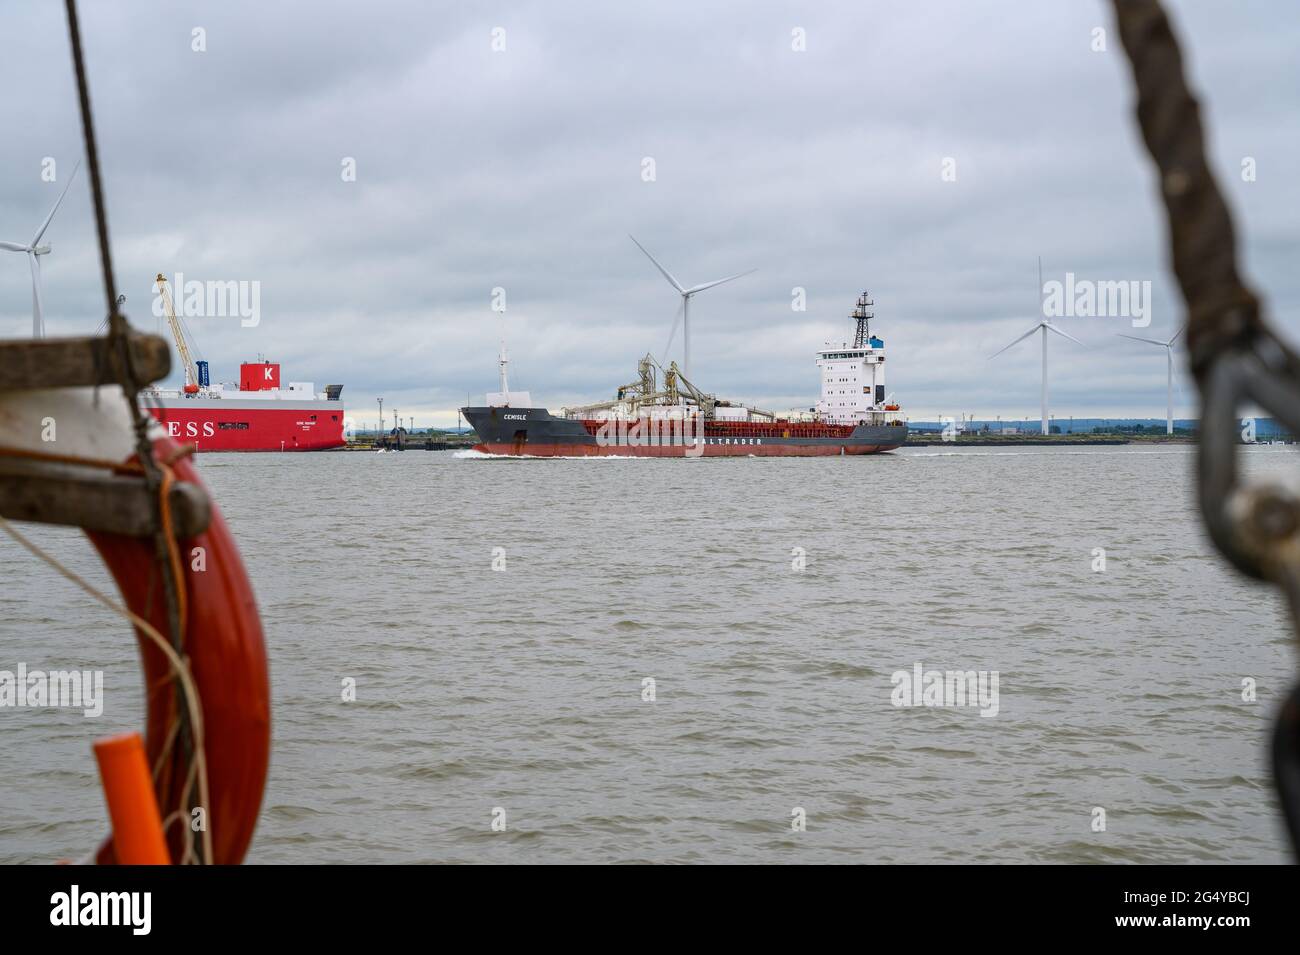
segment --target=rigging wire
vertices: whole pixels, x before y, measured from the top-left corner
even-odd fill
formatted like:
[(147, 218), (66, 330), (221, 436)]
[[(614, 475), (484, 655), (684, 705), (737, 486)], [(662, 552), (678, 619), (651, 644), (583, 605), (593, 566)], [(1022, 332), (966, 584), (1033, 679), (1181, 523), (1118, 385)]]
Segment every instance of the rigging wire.
[[(1294, 434), (1300, 433), (1300, 360), (1263, 317), (1263, 304), (1238, 273), (1232, 218), (1206, 158), (1199, 106), (1186, 84), (1180, 49), (1160, 0), (1113, 0), (1115, 16), (1137, 89), (1137, 119), (1147, 150), (1158, 168), (1160, 192), (1168, 218), (1172, 265), (1187, 307), (1187, 359), (1202, 402), (1196, 483), (1203, 520), (1215, 547), (1242, 573), (1277, 586), (1287, 600), (1294, 633), (1300, 636), (1300, 499), (1282, 485), (1244, 481), (1239, 470), (1238, 409), (1251, 404), (1270, 413)], [(1300, 684), (1296, 685), (1283, 705), (1275, 725), (1273, 741), (1274, 780), (1295, 853), (1300, 857)]]
[[(175, 541), (170, 534), (170, 517), (164, 496), (171, 482), (170, 470), (156, 462), (150, 432), (150, 420), (139, 404), (140, 383), (132, 358), (129, 325), (119, 306), (125, 300), (118, 296), (114, 277), (105, 201), (78, 16), (76, 0), (65, 0), (72, 57), (76, 76), (81, 123), (87, 158), (107, 315), (107, 336), (110, 344), (109, 353), (114, 378), (123, 391), (135, 433), (136, 451), (153, 504), (155, 560), (162, 570), (163, 589), (173, 654), (185, 657), (183, 571), (175, 553)], [(181, 740), (186, 762), (204, 767), (201, 723), (195, 718), (202, 711), (193, 682), (176, 681), (177, 713), (181, 723)], [(199, 857), (211, 862), (211, 838), (206, 826), (186, 840), (185, 859), (193, 850), (193, 842), (199, 842)], [(206, 789), (206, 772), (200, 769), (204, 782), (200, 789)], [(151, 629), (141, 631), (152, 637), (157, 633)], [(203, 808), (207, 809), (206, 794), (202, 794)], [(188, 784), (181, 795), (188, 800)]]

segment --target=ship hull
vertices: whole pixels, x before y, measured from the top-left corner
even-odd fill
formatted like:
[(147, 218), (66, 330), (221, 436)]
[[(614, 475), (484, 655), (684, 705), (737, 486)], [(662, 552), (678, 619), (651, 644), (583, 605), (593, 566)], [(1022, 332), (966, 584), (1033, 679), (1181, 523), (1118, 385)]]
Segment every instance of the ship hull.
[(480, 440), (474, 449), (487, 454), (523, 457), (580, 457), (603, 456), (646, 457), (800, 457), (874, 454), (899, 448), (907, 439), (906, 424), (816, 428), (781, 423), (747, 426), (736, 423), (722, 423), (715, 428), (706, 426), (704, 435), (652, 440), (635, 435), (622, 438), (616, 433), (593, 435), (590, 422), (553, 416), (543, 408), (469, 407), (461, 410)]
[(252, 452), (325, 450), (344, 446), (344, 409), (341, 401), (315, 400), (265, 400), (195, 396), (190, 398), (143, 401), (145, 408), (177, 441), (194, 444), (198, 452)]

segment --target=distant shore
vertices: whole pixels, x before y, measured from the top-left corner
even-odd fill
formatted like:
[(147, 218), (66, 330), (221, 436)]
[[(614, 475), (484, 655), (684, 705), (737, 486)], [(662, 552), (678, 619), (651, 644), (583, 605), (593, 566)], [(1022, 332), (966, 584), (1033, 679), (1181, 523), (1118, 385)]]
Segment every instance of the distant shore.
[[(440, 433), (407, 435), (402, 450), (416, 451), (425, 450), (463, 450), (473, 448), (478, 440), (471, 434), (465, 435)], [(366, 435), (351, 439), (344, 447), (335, 450), (350, 451), (372, 451), (383, 448), (398, 450), (391, 437)]]
[[(946, 440), (940, 434), (930, 433), (911, 433), (907, 441), (906, 447), (947, 446), (951, 447), (1012, 446), (1092, 446), (1137, 444), (1142, 445), (1188, 445), (1196, 443), (1196, 437), (1191, 435), (1113, 434), (1000, 434), (977, 432), (960, 434)], [(472, 435), (437, 433), (429, 435), (418, 434), (407, 437), (404, 450), (461, 450), (473, 448), (478, 440)], [(355, 439), (339, 450), (358, 451), (372, 451), (385, 446), (384, 439), (366, 435)], [(389, 443), (389, 449), (397, 450)]]
[[(1172, 435), (1161, 433), (1072, 433), (1046, 435), (1028, 432), (1007, 434), (979, 431), (961, 432), (947, 439), (939, 432), (913, 432), (909, 434), (905, 447), (945, 446), (950, 447), (1083, 446), (1134, 445), (1195, 445), (1198, 437), (1186, 431)], [(478, 442), (474, 433), (432, 432), (407, 434), (403, 450), (464, 450), (473, 448)], [(379, 448), (397, 450), (392, 437), (366, 434), (356, 437), (340, 450), (355, 451), (373, 451)]]
[(921, 434), (913, 433), (908, 436), (907, 446), (1033, 446), (1080, 445), (1177, 444), (1184, 445), (1197, 443), (1195, 436), (1181, 435), (1052, 434), (1017, 434), (1005, 435), (989, 433), (960, 434), (946, 440), (939, 435), (928, 433)]

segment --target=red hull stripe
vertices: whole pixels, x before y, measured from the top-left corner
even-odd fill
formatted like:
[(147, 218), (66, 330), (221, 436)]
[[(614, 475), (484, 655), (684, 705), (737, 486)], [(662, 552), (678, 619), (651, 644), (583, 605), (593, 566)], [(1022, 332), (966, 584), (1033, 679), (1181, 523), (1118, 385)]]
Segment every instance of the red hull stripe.
[(236, 406), (228, 408), (147, 408), (149, 412), (160, 421), (170, 437), (179, 442), (196, 444), (198, 451), (293, 451), (318, 450), (340, 447), (346, 443), (343, 434), (343, 415), (341, 411), (313, 411), (298, 409), (243, 409)]
[[(520, 448), (508, 443), (479, 443), (474, 449), (484, 453), (509, 456), (560, 457), (616, 456), (629, 457), (686, 457), (687, 448), (682, 446), (607, 446), (584, 444), (530, 444)], [(897, 445), (802, 445), (766, 443), (761, 445), (704, 445), (702, 456), (758, 457), (765, 456), (797, 457), (818, 456), (861, 455), (893, 450)]]

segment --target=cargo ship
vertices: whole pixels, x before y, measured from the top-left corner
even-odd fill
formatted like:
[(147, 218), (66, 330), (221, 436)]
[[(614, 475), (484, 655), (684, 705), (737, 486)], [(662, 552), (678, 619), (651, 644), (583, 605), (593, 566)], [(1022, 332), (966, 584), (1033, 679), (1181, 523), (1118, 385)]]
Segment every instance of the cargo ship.
[(312, 382), (289, 382), (281, 388), (279, 364), (267, 361), (241, 363), (239, 385), (208, 385), (207, 363), (199, 361), (196, 387), (179, 390), (147, 389), (141, 391), (141, 405), (178, 441), (194, 444), (199, 452), (228, 451), (300, 451), (333, 449), (344, 445), (344, 411), (340, 385), (328, 385), (322, 393), (315, 393)]
[(617, 389), (611, 401), (551, 411), (533, 406), (530, 393), (509, 391), (504, 341), (499, 356), (499, 391), (486, 395), (486, 405), (460, 409), (479, 439), (475, 449), (485, 454), (524, 457), (632, 456), (637, 457), (730, 457), (863, 455), (893, 450), (904, 444), (909, 430), (898, 405), (886, 397), (884, 380), (885, 342), (870, 333), (871, 301), (864, 291), (851, 316), (856, 324), (852, 342), (828, 343), (815, 354), (821, 380), (821, 398), (806, 412), (779, 415), (703, 392), (684, 376), (674, 361), (666, 369), (649, 354), (640, 360), (638, 379)]
[(163, 275), (157, 277), (165, 311), (182, 363), (185, 380), (181, 390), (150, 388), (140, 391), (140, 405), (162, 425), (173, 439), (194, 445), (199, 452), (234, 451), (264, 452), (325, 450), (346, 445), (342, 385), (328, 385), (318, 394), (311, 382), (281, 382), (280, 364), (264, 360), (241, 363), (239, 383), (211, 383), (208, 362), (193, 359), (190, 344), (175, 313)]

